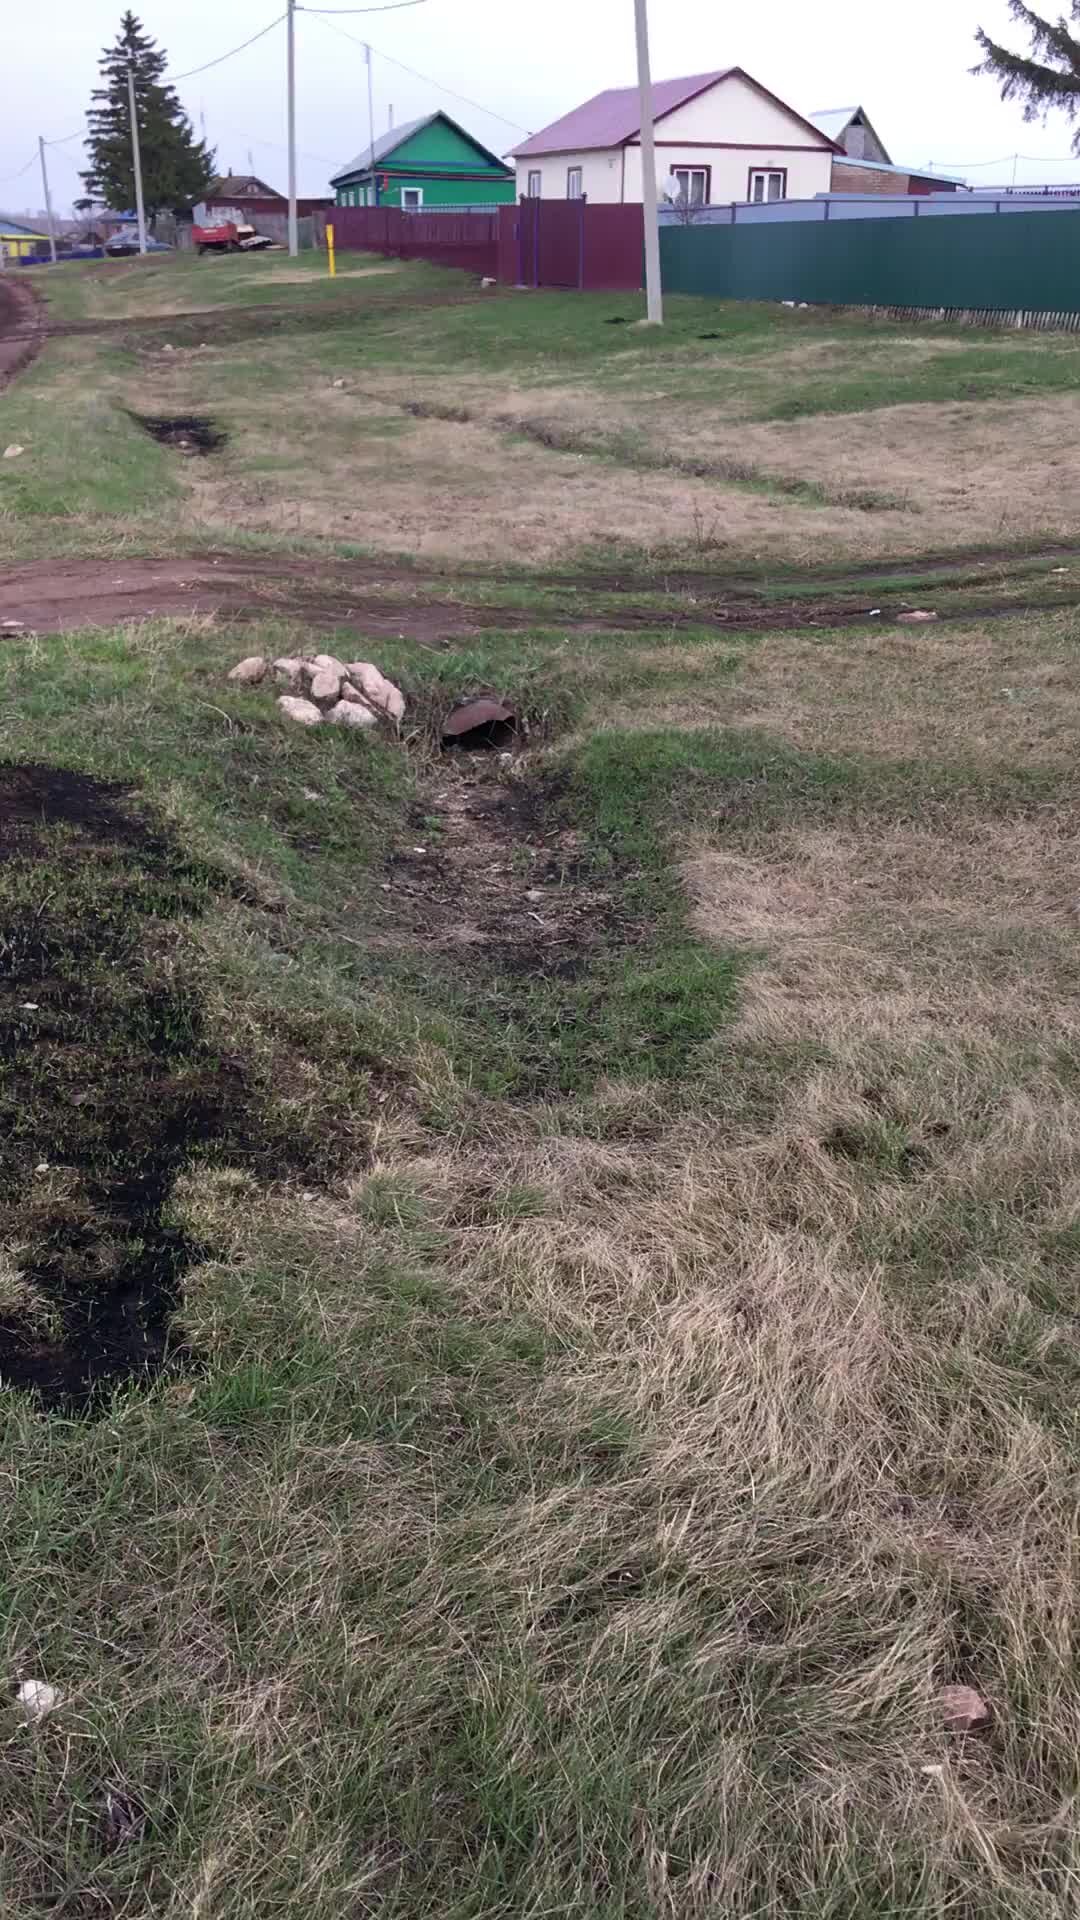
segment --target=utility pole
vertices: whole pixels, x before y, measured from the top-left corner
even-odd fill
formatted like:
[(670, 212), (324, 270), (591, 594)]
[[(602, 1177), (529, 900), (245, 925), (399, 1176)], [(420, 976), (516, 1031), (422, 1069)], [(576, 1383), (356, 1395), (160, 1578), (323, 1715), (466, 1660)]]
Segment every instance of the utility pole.
[(45, 157), (45, 142), (43, 137), (39, 135), (39, 154), (43, 192), (47, 214), (51, 262), (56, 263), (57, 255), (54, 220)]
[(286, 29), (287, 57), (287, 130), (288, 152), (288, 250), (291, 257), (298, 256), (298, 237), (296, 179), (295, 107), (295, 0), (287, 0)]
[(365, 43), (367, 74), (367, 83), (370, 141), (371, 204), (377, 204), (377, 187), (375, 179), (375, 128), (373, 98), (372, 52), (370, 44)]
[(660, 264), (652, 89), (649, 58), (647, 0), (634, 0), (638, 74), (647, 308), (647, 323), (658, 325), (663, 323), (663, 309)]
[(134, 73), (133, 64), (128, 60), (128, 87), (137, 218), (140, 255), (145, 255), (147, 251), (139, 136), (137, 118)]

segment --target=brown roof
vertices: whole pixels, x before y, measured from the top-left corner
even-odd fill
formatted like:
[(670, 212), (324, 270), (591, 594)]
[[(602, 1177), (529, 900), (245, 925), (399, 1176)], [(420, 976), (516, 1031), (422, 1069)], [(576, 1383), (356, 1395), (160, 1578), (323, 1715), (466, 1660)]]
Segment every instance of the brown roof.
[[(626, 146), (640, 134), (640, 112), (637, 86), (605, 90), (534, 135), (513, 150), (514, 158), (526, 158), (549, 153)], [(728, 77), (739, 77), (802, 124), (819, 140), (828, 137), (738, 66), (653, 84), (654, 121), (658, 121)]]
[(263, 198), (284, 199), (283, 195), (256, 176), (230, 174), (213, 180), (207, 189), (206, 198), (217, 198), (229, 196), (237, 198)]

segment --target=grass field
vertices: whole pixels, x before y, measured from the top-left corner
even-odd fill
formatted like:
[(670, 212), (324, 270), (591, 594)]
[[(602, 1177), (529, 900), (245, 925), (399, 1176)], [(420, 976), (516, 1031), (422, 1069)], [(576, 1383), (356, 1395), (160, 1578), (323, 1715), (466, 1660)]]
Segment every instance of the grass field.
[[(8, 1680), (55, 1686), (60, 1704), (30, 1726), (5, 1707), (0, 1907), (15, 1920), (359, 1920), (743, 1920), (1070, 1920), (1080, 1896), (1076, 1615), (1080, 1348), (1080, 888), (1073, 340), (907, 329), (844, 317), (678, 301), (662, 336), (631, 332), (636, 300), (493, 295), (411, 266), (329, 284), (275, 258), (62, 269), (40, 281), (63, 331), (5, 394), (0, 539), (13, 578), (176, 553), (272, 563), (280, 587), (199, 615), (160, 616), (0, 639), (0, 1347), (4, 1418), (2, 1624)], [(288, 727), (268, 693), (227, 683), (235, 659), (314, 643), (392, 673), (409, 702), (402, 738)], [(440, 753), (439, 718), (454, 696), (487, 685), (513, 696), (530, 729), (513, 759)], [(135, 414), (208, 416), (230, 436), (220, 452), (191, 459), (147, 436)], [(970, 1735), (947, 1728), (943, 1688), (974, 1687), (993, 1717)]]

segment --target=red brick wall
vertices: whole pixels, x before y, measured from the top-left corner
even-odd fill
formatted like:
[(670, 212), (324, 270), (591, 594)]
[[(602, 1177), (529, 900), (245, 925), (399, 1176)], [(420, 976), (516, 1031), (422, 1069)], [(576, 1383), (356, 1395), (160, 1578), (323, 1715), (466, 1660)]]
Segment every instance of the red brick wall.
[(848, 167), (838, 155), (832, 162), (832, 191), (844, 193), (904, 196), (910, 192), (909, 177), (904, 173), (890, 173), (869, 167)]

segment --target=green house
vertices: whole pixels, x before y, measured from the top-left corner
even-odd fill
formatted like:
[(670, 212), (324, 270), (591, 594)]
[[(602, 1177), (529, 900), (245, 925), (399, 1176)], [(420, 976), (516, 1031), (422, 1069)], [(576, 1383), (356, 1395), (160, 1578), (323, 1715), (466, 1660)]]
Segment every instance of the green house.
[(442, 111), (394, 129), (379, 137), (331, 180), (338, 206), (386, 205), (414, 211), (448, 208), (479, 208), (514, 201), (516, 191), (515, 172)]

